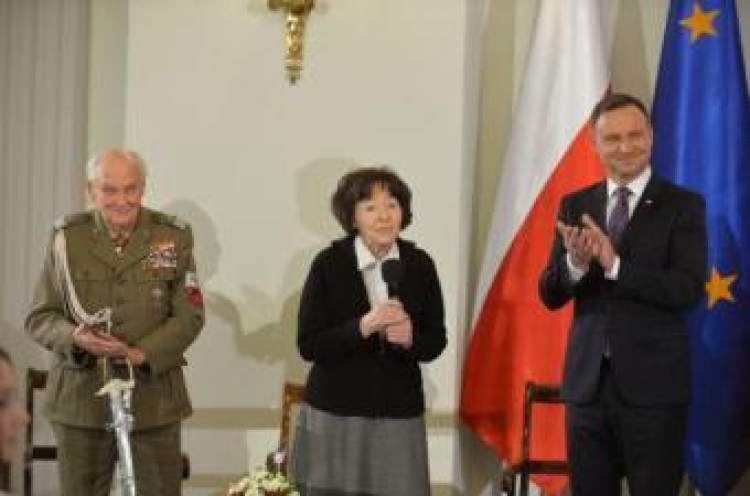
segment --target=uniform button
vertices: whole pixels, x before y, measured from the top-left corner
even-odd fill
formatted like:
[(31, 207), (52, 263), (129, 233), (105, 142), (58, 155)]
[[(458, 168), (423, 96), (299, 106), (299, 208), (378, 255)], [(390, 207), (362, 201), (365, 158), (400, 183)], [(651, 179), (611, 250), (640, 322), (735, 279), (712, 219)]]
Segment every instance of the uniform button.
[(116, 305), (120, 306), (125, 303), (125, 299), (122, 297), (117, 297), (115, 300)]
[(126, 281), (127, 280), (123, 277), (121, 276), (117, 278), (117, 283), (121, 285), (125, 283)]

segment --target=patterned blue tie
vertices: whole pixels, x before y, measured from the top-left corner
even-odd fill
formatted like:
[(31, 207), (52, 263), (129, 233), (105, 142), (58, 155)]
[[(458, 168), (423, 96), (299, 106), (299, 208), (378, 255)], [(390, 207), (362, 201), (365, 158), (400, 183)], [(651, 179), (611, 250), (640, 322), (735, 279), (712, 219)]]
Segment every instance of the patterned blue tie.
[(625, 186), (619, 186), (614, 192), (615, 200), (615, 204), (611, 211), (607, 225), (607, 229), (610, 239), (615, 247), (619, 246), (620, 241), (629, 219), (629, 207), (628, 198), (632, 192)]

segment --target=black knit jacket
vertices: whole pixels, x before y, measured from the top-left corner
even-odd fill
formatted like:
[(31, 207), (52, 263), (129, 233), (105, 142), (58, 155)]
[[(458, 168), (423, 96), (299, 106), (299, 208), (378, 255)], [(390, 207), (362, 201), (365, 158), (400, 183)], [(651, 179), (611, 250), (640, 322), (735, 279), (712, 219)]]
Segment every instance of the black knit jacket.
[(359, 330), (359, 320), (370, 308), (363, 278), (357, 267), (353, 236), (335, 241), (317, 255), (313, 262), (302, 292), (299, 311), (297, 343), (302, 357), (313, 363), (306, 386), (306, 401), (316, 408), (339, 415), (350, 416), (401, 418), (418, 416), (424, 413), (424, 397), (419, 362), (431, 361), (440, 355), (446, 344), (442, 293), (434, 264), (429, 256), (409, 241), (397, 240), (400, 259), (404, 269), (403, 278), (399, 286), (399, 298), (412, 321), (413, 345), (409, 350), (383, 343), (376, 333), (365, 340)]

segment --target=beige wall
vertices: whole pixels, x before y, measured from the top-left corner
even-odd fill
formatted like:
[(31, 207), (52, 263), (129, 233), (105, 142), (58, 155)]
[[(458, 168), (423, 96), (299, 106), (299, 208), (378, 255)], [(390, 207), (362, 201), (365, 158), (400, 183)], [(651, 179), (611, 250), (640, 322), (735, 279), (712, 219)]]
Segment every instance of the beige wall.
[[(311, 256), (338, 232), (327, 211), (327, 198), (337, 176), (357, 163), (385, 162), (394, 166), (415, 189), (415, 224), (405, 234), (427, 248), (437, 261), (446, 297), (451, 345), (441, 359), (424, 369), (428, 394), (432, 473), (438, 494), (481, 494), (496, 471), (496, 463), (468, 434), (455, 428), (455, 408), (467, 314), (502, 162), (502, 157), (538, 0), (372, 0), (326, 1), (310, 21), (303, 78), (295, 88), (285, 83), (282, 64), (282, 18), (265, 10), (263, 0), (220, 0), (209, 2), (170, 0), (97, 0), (93, 6), (89, 150), (122, 141), (142, 152), (151, 165), (149, 203), (181, 214), (194, 224), (201, 273), (208, 298), (209, 324), (190, 354), (190, 381), (197, 411), (184, 436), (196, 470), (187, 494), (208, 494), (245, 466), (258, 464), (275, 439), (281, 381), (303, 379), (307, 367), (297, 357), (293, 341), (296, 300)], [(612, 52), (613, 87), (651, 99), (668, 0), (602, 1)], [(747, 27), (748, 8), (741, 6)]]

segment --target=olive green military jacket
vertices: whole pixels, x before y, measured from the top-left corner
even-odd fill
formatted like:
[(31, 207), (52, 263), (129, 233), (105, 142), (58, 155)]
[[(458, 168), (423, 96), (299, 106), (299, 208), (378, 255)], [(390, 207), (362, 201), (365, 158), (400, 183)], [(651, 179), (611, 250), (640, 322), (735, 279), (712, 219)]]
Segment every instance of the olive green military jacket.
[[(112, 308), (112, 335), (141, 349), (146, 354), (146, 364), (137, 368), (132, 407), (135, 430), (184, 420), (192, 412), (183, 374), (184, 352), (197, 336), (204, 324), (203, 302), (195, 271), (192, 233), (188, 225), (172, 216), (142, 208), (135, 227), (122, 252), (118, 253), (107, 230), (96, 212), (86, 212), (69, 216), (56, 223), (55, 230), (64, 229), (70, 275), (78, 298), (87, 313), (93, 314), (105, 307)], [(102, 367), (95, 357), (74, 345), (72, 334), (77, 325), (67, 311), (54, 266), (54, 255), (50, 246), (45, 264), (34, 293), (32, 305), (25, 323), (26, 333), (54, 354), (48, 381), (45, 410), (50, 420), (69, 425), (104, 428), (109, 420), (107, 399), (95, 394), (103, 385)]]

